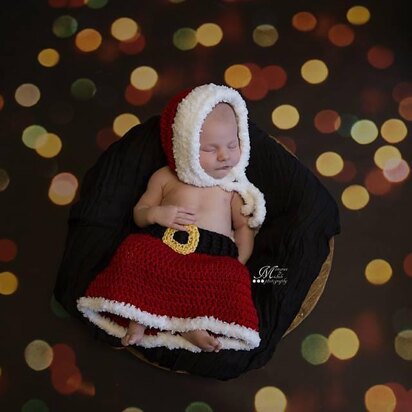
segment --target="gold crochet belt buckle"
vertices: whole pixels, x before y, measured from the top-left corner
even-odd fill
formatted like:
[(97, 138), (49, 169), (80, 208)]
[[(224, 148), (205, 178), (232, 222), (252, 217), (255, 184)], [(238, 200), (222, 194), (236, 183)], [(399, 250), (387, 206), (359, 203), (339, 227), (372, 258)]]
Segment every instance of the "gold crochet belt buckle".
[(198, 245), (199, 241), (200, 234), (197, 226), (192, 224), (185, 225), (188, 229), (188, 238), (187, 243), (183, 244), (175, 240), (173, 236), (178, 230), (170, 228), (167, 228), (162, 237), (162, 241), (176, 252), (184, 255), (189, 254), (195, 252)]

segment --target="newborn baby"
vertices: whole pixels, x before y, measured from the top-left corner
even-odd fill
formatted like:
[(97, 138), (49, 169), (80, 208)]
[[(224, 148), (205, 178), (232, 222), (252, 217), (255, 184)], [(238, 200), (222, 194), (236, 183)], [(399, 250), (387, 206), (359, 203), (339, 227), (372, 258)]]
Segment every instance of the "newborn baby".
[(248, 180), (245, 173), (250, 151), (246, 104), (237, 91), (225, 86), (209, 84), (175, 95), (161, 115), (161, 143), (169, 164), (157, 170), (149, 179), (146, 191), (133, 208), (133, 215), (138, 231), (130, 234), (121, 242), (107, 267), (91, 281), (84, 295), (78, 299), (78, 308), (90, 321), (110, 334), (119, 338), (124, 346), (133, 345), (149, 348), (164, 346), (170, 349), (182, 348), (193, 352), (218, 351), (222, 349), (251, 350), (260, 344), (258, 315), (252, 299), (250, 274), (245, 264), (253, 252), (255, 230), (262, 224), (266, 212), (263, 194)]
[[(254, 230), (249, 227), (245, 216), (241, 214), (242, 199), (237, 192), (228, 192), (218, 187), (201, 188), (186, 184), (181, 182), (167, 165), (154, 173), (149, 181), (147, 189), (134, 208), (134, 216), (135, 222), (140, 228), (155, 223), (179, 230), (187, 230), (185, 225), (195, 224), (199, 227), (223, 234), (235, 240), (239, 253), (238, 260), (244, 265), (252, 253), (254, 240)], [(207, 174), (219, 179), (228, 174), (229, 170), (239, 162), (240, 156), (240, 150), (235, 113), (228, 103), (218, 103), (207, 116), (202, 126), (202, 130), (200, 134), (200, 151), (199, 156), (200, 164)], [(188, 331), (180, 335), (205, 351), (219, 351), (221, 347), (219, 340), (211, 335), (205, 330)], [(144, 334), (145, 326), (134, 321), (130, 321), (127, 333), (122, 339), (122, 345), (134, 344), (140, 341)]]

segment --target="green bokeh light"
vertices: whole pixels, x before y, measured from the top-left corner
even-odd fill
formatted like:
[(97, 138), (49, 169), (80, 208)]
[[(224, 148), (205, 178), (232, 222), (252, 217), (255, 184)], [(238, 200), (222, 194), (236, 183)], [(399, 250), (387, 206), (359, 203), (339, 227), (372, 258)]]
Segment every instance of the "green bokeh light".
[(52, 30), (55, 35), (60, 38), (67, 38), (71, 36), (77, 31), (78, 25), (77, 21), (73, 17), (68, 15), (64, 15), (59, 17), (54, 21)]

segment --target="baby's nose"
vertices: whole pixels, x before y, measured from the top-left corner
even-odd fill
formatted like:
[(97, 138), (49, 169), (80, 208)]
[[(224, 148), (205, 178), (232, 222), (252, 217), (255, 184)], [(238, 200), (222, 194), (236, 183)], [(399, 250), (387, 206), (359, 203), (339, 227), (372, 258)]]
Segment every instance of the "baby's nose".
[(219, 153), (219, 159), (223, 160), (228, 159), (229, 155), (227, 151), (225, 150), (221, 150)]

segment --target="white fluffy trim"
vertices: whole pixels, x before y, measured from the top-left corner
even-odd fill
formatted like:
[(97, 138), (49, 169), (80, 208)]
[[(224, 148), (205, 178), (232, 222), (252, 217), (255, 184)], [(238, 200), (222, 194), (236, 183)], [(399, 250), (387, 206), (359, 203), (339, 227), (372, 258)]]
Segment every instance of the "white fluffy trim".
[[(248, 123), (248, 111), (245, 102), (238, 91), (229, 87), (210, 83), (195, 88), (179, 103), (172, 127), (173, 131), (173, 153), (176, 165), (176, 172), (179, 179), (185, 183), (200, 187), (218, 186), (227, 191), (237, 191), (246, 203), (242, 213), (247, 214), (254, 213), (248, 221), (250, 227), (259, 227), (263, 223), (266, 213), (264, 196), (246, 177), (245, 171), (249, 162), (250, 150), (250, 145)], [(200, 138), (201, 128), (207, 116), (219, 102), (229, 103), (233, 108), (236, 115), (241, 153), (240, 160), (230, 171), (227, 175), (220, 179), (215, 178), (206, 173), (200, 164)]]
[(77, 302), (77, 306), (80, 312), (92, 322), (109, 334), (116, 337), (121, 338), (126, 334), (127, 329), (108, 318), (103, 316), (100, 312), (107, 312), (121, 316), (128, 319), (136, 321), (149, 327), (160, 329), (157, 335), (144, 335), (140, 342), (135, 346), (141, 346), (146, 348), (150, 348), (164, 346), (170, 349), (184, 349), (194, 352), (201, 352), (201, 349), (175, 333), (193, 330), (208, 330), (214, 333), (225, 335), (217, 337), (222, 345), (222, 349), (249, 350), (259, 346), (261, 340), (258, 332), (252, 329), (233, 323), (228, 323), (212, 317), (182, 318), (163, 316), (153, 314), (139, 309), (132, 305), (121, 302), (100, 298), (80, 297)]

